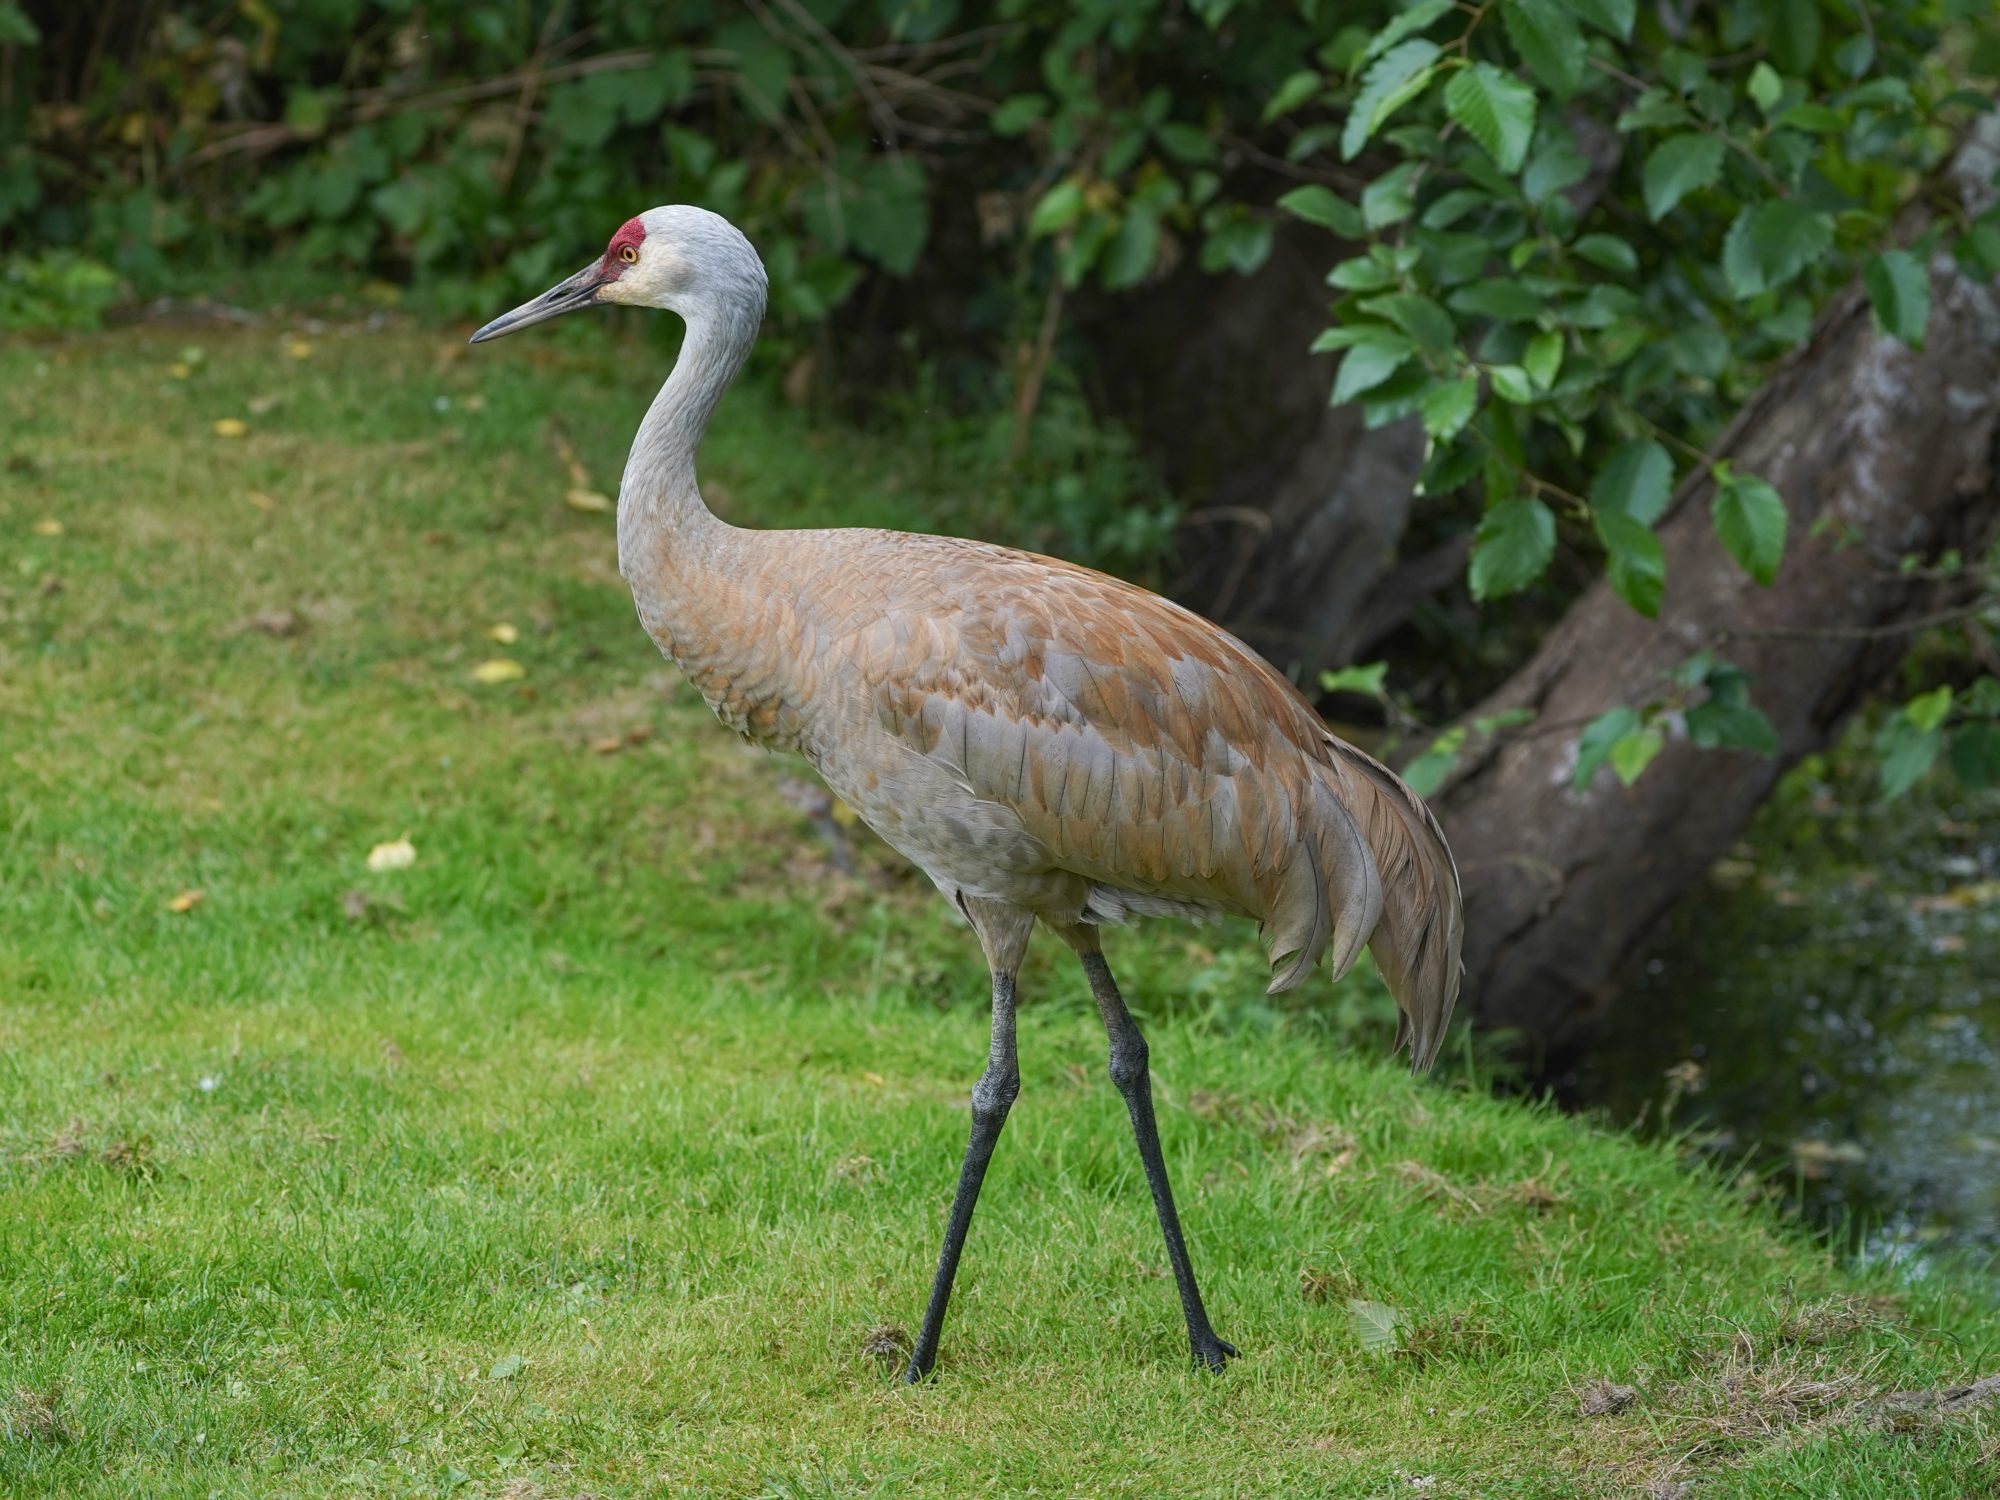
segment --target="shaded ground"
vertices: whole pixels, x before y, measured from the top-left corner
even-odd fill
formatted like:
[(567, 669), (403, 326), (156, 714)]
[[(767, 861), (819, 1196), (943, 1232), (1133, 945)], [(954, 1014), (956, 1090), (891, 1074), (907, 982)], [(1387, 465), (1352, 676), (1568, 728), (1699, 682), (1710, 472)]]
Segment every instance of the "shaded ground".
[[(1161, 1253), (1083, 987), (1044, 954), (1025, 981), (1022, 1096), (988, 1183), (934, 1386), (906, 1392), (886, 1372), (920, 1306), (985, 1038), (977, 952), (935, 899), (860, 838), (843, 877), (789, 765), (740, 750), (655, 660), (616, 577), (607, 517), (565, 495), (609, 493), (654, 354), (580, 338), (473, 364), (439, 333), (150, 330), (0, 354), (0, 1490), (15, 1495), (655, 1494), (1964, 1495), (1994, 1484), (2000, 1426), (1972, 1381), (2000, 1366), (2000, 1323), (1972, 1280), (1858, 1275), (1660, 1149), (1488, 1096), (1459, 1071), (1422, 1085), (1258, 1004), (1253, 946), (1161, 926), (1116, 949), (1150, 1026), (1168, 1150), (1219, 1329), (1248, 1353), (1221, 1381), (1191, 1376)], [(710, 488), (740, 519), (910, 521), (964, 487), (895, 444), (824, 434), (753, 390), (724, 408)], [(1368, 982), (1323, 1005), (1376, 1041)]]

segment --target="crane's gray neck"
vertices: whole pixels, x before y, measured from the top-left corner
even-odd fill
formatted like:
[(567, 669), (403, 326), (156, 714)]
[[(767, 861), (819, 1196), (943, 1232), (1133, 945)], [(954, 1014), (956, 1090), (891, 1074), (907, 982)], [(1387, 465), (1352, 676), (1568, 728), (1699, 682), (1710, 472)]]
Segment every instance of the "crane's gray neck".
[(711, 415), (754, 343), (762, 311), (761, 298), (701, 303), (685, 312), (686, 334), (676, 364), (651, 405), (634, 441), (619, 492), (618, 523), (621, 568), (630, 576), (642, 559), (689, 560), (698, 549), (731, 529), (709, 511), (698, 489), (695, 460)]

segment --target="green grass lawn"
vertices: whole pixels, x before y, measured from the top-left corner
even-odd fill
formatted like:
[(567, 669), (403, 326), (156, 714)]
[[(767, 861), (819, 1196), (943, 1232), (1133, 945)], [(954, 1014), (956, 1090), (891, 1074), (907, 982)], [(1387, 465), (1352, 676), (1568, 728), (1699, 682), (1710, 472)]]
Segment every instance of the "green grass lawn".
[[(292, 330), (278, 323), (243, 331), (150, 328), (0, 350), (0, 1491), (11, 1496), (714, 1495), (1959, 1496), (1990, 1493), (2000, 1473), (1996, 1414), (1893, 1409), (1883, 1395), (1959, 1383), (2000, 1367), (2000, 1321), (1970, 1274), (1865, 1278), (1673, 1154), (1478, 1091), (1458, 1058), (1419, 1083), (1387, 1063), (1366, 980), (1318, 1003), (1360, 1012), (1365, 1049), (1263, 1007), (1254, 943), (1165, 925), (1117, 938), (1112, 952), (1150, 1034), (1166, 1147), (1217, 1329), (1246, 1352), (1222, 1379), (1194, 1376), (1148, 1201), (1082, 979), (1045, 951), (1024, 978), (1023, 1091), (987, 1183), (933, 1385), (903, 1389), (884, 1356), (920, 1314), (986, 1040), (978, 950), (931, 892), (859, 836), (852, 875), (782, 789), (800, 769), (739, 746), (654, 655), (617, 576), (609, 517), (568, 506), (566, 490), (609, 491), (661, 356), (602, 330), (466, 355), (444, 331)], [(707, 456), (712, 498), (740, 520), (951, 521), (963, 487), (938, 455), (817, 425), (754, 384), (727, 404)], [(1395, 1353), (1364, 1348), (1350, 1298), (1398, 1310)], [(407, 837), (415, 864), (371, 872), (370, 848)]]

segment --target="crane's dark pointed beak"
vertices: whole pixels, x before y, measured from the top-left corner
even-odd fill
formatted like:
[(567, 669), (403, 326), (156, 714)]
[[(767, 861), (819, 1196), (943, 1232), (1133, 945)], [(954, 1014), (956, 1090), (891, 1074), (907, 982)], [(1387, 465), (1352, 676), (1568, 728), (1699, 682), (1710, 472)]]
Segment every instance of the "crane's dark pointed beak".
[(493, 320), (472, 335), (469, 342), (477, 344), (596, 304), (599, 289), (615, 277), (604, 274), (601, 261), (593, 263), (532, 300)]

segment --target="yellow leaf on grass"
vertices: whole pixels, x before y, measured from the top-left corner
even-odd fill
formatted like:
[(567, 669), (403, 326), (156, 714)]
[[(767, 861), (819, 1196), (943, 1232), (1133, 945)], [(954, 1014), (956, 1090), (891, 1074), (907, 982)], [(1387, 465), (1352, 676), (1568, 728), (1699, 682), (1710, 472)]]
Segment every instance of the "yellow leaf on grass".
[(54, 537), (62, 535), (65, 529), (62, 522), (53, 518), (45, 518), (34, 523), (33, 529), (36, 534), (45, 537)]
[(487, 685), (495, 685), (518, 680), (525, 676), (525, 670), (519, 662), (505, 658), (494, 658), (478, 664), (472, 674), (476, 682)]
[(613, 502), (602, 493), (580, 488), (572, 488), (565, 494), (565, 502), (570, 508), (587, 513), (607, 513), (613, 509)]
[(246, 497), (251, 505), (262, 512), (269, 513), (275, 510), (276, 506), (275, 500), (263, 491), (253, 489), (247, 492)]
[(315, 347), (307, 340), (300, 338), (293, 338), (286, 343), (284, 351), (287, 356), (294, 360), (303, 360), (312, 356)]
[(511, 623), (502, 621), (494, 623), (486, 631), (488, 638), (502, 645), (513, 645), (519, 640), (519, 630)]
[(249, 430), (246, 422), (238, 418), (225, 418), (214, 421), (212, 429), (216, 436), (224, 438), (239, 438), (245, 436)]
[(395, 840), (376, 844), (369, 851), (366, 862), (368, 870), (377, 873), (408, 868), (416, 862), (416, 851), (407, 836)]
[(863, 1070), (859, 1076), (866, 1082), (877, 1087), (885, 1086), (886, 1081), (885, 1077), (879, 1073), (869, 1070)]
[(206, 898), (203, 890), (190, 888), (181, 891), (167, 902), (168, 910), (178, 914), (184, 914), (190, 912)]
[(185, 380), (191, 377), (194, 368), (188, 363), (183, 361), (177, 361), (169, 364), (168, 371), (171, 378), (178, 380)]
[(622, 736), (611, 736), (592, 741), (590, 747), (595, 753), (607, 755), (616, 753), (623, 748), (625, 742)]

